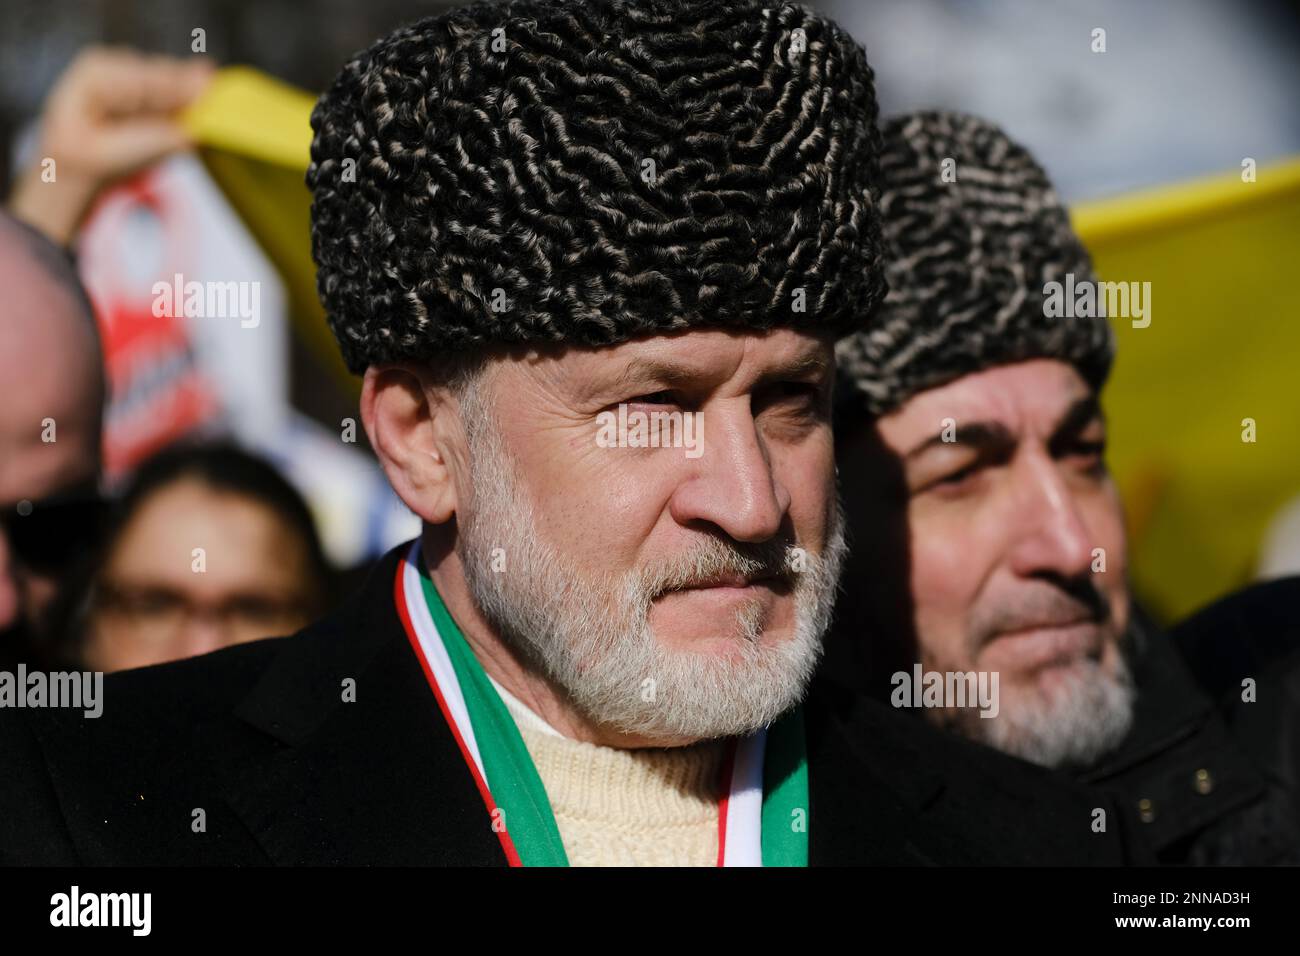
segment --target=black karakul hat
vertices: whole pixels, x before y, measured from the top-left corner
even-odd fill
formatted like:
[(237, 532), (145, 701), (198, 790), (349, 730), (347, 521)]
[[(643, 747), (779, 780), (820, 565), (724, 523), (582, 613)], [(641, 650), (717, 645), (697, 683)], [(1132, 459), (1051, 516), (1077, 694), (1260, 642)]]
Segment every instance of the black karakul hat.
[(347, 364), (355, 372), (386, 361), (422, 359), (499, 343), (613, 344), (640, 335), (704, 327), (751, 329), (791, 326), (847, 333), (869, 318), (884, 294), (880, 228), (873, 195), (880, 146), (873, 76), (861, 47), (837, 26), (799, 6), (765, 0), (510, 0), (471, 6), (399, 29), (352, 59), (315, 106), (308, 184), (312, 192), (312, 244), (320, 295)]

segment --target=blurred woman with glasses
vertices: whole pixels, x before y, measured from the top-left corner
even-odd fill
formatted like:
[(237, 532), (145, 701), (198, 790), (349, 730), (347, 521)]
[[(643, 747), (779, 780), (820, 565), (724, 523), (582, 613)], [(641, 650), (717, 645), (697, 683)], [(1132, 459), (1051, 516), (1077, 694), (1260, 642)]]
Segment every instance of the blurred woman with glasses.
[(150, 665), (203, 654), (243, 642), (293, 633), (326, 610), (333, 574), (325, 559), (311, 514), (302, 498), (270, 464), (230, 445), (182, 446), (166, 450), (143, 465), (110, 512), (99, 568), (85, 588), (72, 634), (79, 635), (81, 666), (106, 672)]

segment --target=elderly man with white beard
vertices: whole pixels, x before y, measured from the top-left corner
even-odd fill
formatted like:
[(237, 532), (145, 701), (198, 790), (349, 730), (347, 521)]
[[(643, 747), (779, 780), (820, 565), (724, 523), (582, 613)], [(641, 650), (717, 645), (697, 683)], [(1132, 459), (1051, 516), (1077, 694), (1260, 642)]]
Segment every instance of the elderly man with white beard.
[[(391, 552), (344, 610), (292, 637), (110, 678), (102, 718), (88, 729), (65, 715), (28, 713), (0, 729), (0, 757), (11, 785), (0, 799), (0, 858), (8, 862), (577, 865), (1042, 864), (1117, 863), (1140, 851), (1108, 802), (1046, 772), (906, 720), (869, 700), (812, 682), (844, 552), (830, 421), (835, 339), (868, 320), (883, 293), (873, 188), (878, 140), (871, 73), (861, 48), (832, 24), (796, 6), (661, 0), (639, 4), (530, 0), (473, 6), (400, 29), (350, 61), (313, 113), (313, 244), (323, 301), (349, 367), (364, 375), (360, 414), (390, 483), (423, 522), (421, 538)], [(608, 412), (701, 416), (699, 455), (659, 442), (599, 440)], [(203, 836), (191, 831), (193, 807), (204, 808)]]
[[(842, 378), (836, 405), (837, 454), (854, 549), (828, 649), (828, 675), (914, 712), (975, 741), (1121, 794), (1128, 813), (1165, 862), (1234, 863), (1296, 862), (1300, 847), (1288, 802), (1230, 736), (1169, 642), (1133, 608), (1126, 573), (1126, 538), (1120, 498), (1105, 465), (1106, 428), (1099, 398), (1114, 356), (1113, 334), (1103, 311), (1087, 304), (1101, 299), (1088, 257), (1043, 171), (1029, 154), (990, 122), (953, 113), (929, 112), (896, 117), (883, 125), (881, 194), (890, 293), (869, 328), (839, 343)], [(963, 682), (997, 690), (992, 706), (945, 697)], [(1076, 290), (1066, 308), (1058, 298), (1064, 289)], [(934, 692), (928, 701), (917, 690), (918, 679)]]

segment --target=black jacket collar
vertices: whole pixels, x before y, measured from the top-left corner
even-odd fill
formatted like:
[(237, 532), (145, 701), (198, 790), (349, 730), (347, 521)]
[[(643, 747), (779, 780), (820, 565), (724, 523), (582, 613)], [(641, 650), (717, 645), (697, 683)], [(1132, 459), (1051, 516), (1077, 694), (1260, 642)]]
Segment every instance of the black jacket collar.
[[(506, 861), (484, 805), (405, 636), (394, 603), (394, 583), (404, 547), (389, 553), (373, 570), (363, 590), (342, 611), (289, 640), (253, 690), (235, 709), (235, 715), (273, 740), (275, 745), (232, 751), (228, 741), (207, 748), (212, 754), (230, 754), (217, 775), (228, 781), (224, 797), (272, 859), (281, 864), (336, 864), (505, 865)], [(355, 702), (344, 702), (343, 687), (345, 679), (355, 680)]]

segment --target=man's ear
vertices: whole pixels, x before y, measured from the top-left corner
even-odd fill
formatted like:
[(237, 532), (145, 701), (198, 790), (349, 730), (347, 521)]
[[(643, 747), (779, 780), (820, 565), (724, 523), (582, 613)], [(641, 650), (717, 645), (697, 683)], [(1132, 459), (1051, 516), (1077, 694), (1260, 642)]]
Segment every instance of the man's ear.
[(448, 390), (432, 383), (422, 368), (409, 365), (370, 366), (365, 373), (360, 405), (364, 428), (391, 486), (406, 505), (428, 524), (444, 524), (456, 514), (458, 502), (456, 478), (464, 466), (463, 430), (460, 426), (456, 402)]

